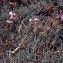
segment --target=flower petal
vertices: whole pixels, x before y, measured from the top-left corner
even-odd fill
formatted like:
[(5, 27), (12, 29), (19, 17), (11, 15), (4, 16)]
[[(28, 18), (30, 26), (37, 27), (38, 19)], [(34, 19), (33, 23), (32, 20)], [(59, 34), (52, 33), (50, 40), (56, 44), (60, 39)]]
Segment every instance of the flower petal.
[(29, 21), (33, 21), (33, 19), (29, 19)]
[(34, 18), (33, 21), (38, 22), (39, 22), (39, 19), (38, 18)]
[(61, 15), (61, 19), (63, 19), (63, 15)]
[(10, 10), (9, 15), (12, 15), (12, 12)]
[(10, 20), (9, 20), (5, 21), (10, 24), (14, 22)]

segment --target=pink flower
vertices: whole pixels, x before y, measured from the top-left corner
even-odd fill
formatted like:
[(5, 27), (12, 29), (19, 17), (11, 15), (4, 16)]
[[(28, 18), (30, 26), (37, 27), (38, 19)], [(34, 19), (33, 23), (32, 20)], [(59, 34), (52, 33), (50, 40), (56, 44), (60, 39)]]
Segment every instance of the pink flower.
[(9, 14), (10, 15), (14, 15), (15, 17), (16, 14), (10, 11)]
[(12, 16), (11, 14), (10, 19), (13, 19), (13, 15)]
[(11, 12), (9, 12), (10, 18), (11, 19), (16, 19), (16, 14)]
[(12, 24), (14, 22), (10, 20), (5, 21), (10, 24)]
[(63, 14), (57, 14), (56, 18), (60, 18), (63, 19)]
[(9, 15), (12, 15), (12, 12), (9, 12)]
[(60, 18), (62, 16), (59, 14), (57, 14), (56, 18)]
[(15, 3), (14, 2), (10, 2), (10, 5), (14, 5)]
[(29, 19), (30, 22), (37, 22), (41, 21), (37, 18), (33, 18), (35, 19)]
[(39, 22), (39, 19), (38, 18), (34, 18), (33, 21), (35, 22)]
[(61, 15), (61, 19), (63, 19), (63, 15)]
[(34, 20), (33, 19), (29, 19), (30, 22)]

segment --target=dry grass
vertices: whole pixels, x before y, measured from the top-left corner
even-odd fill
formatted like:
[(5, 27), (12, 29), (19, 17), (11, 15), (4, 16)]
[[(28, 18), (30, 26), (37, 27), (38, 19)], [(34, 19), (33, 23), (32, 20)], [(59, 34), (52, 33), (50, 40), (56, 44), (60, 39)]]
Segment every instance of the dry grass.
[[(59, 0), (52, 1), (52, 0), (45, 1), (47, 0), (21, 0), (22, 2), (20, 3), (16, 0), (16, 1), (9, 3), (11, 2), (6, 1), (5, 3), (5, 0), (2, 4), (0, 3), (1, 7), (0, 5), (0, 63), (63, 63), (63, 16), (62, 18), (63, 12), (63, 8), (61, 7), (63, 7), (62, 3), (63, 1), (61, 0), (57, 1)], [(16, 19), (12, 18), (11, 20), (10, 18), (9, 11), (10, 13), (10, 11), (16, 14)], [(30, 19), (34, 20), (32, 19), (37, 18), (41, 21), (37, 22), (31, 21), (30, 23), (29, 19)], [(14, 21), (11, 23), (5, 22), (8, 20)], [(57, 14), (60, 15), (58, 19), (57, 17)], [(25, 4), (24, 1), (27, 1)]]

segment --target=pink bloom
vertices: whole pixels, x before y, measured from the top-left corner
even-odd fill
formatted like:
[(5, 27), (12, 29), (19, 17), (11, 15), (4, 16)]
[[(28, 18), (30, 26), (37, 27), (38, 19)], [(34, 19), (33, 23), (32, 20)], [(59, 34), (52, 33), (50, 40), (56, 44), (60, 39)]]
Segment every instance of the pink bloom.
[(12, 12), (9, 12), (9, 15), (12, 15)]
[(12, 24), (14, 22), (10, 20), (5, 21), (10, 24)]
[(30, 22), (39, 22), (39, 19), (37, 18), (33, 18), (35, 19), (29, 19)]
[(61, 15), (61, 19), (63, 19), (63, 15)]
[(39, 22), (39, 19), (38, 18), (34, 18), (33, 21), (35, 22)]
[(14, 5), (15, 3), (14, 2), (10, 2), (10, 5)]
[(16, 19), (16, 14), (11, 12), (9, 12), (10, 18), (11, 19)]
[(63, 19), (63, 15), (61, 14), (62, 15), (58, 14), (57, 14), (56, 18), (60, 18)]
[(9, 14), (10, 15), (11, 15), (15, 16), (16, 14), (10, 11)]
[(13, 19), (14, 18), (12, 14), (10, 17), (10, 19)]
[(56, 18), (60, 18), (62, 16), (59, 14), (57, 14)]
[(33, 19), (29, 19), (30, 22), (34, 20)]

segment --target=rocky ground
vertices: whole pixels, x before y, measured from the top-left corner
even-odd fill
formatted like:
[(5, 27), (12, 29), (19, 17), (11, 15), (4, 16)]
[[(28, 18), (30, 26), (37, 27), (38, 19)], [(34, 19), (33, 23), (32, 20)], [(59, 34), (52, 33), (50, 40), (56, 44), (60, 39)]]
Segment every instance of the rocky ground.
[(63, 63), (63, 0), (11, 0), (13, 1), (9, 0), (0, 0), (0, 63)]

